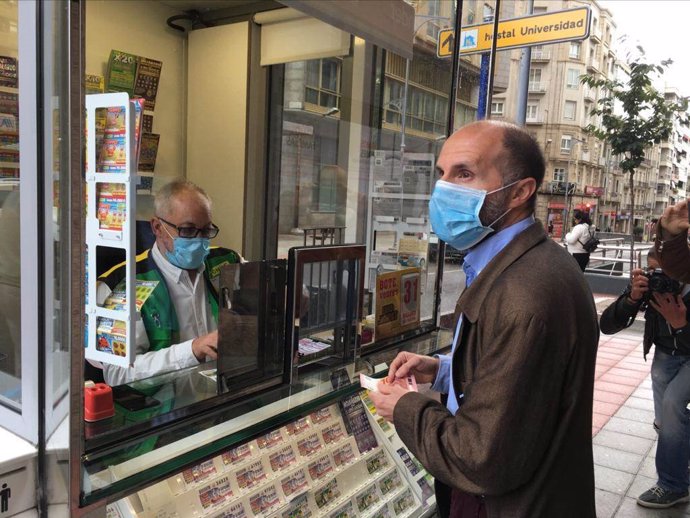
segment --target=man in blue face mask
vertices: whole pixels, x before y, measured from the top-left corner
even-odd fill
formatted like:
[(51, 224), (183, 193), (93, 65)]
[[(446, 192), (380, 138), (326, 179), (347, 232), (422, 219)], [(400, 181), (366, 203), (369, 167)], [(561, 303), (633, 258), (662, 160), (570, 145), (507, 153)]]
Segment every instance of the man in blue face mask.
[[(240, 262), (240, 256), (232, 250), (210, 246), (210, 242), (220, 231), (211, 219), (211, 201), (204, 191), (191, 182), (181, 180), (171, 182), (159, 190), (154, 201), (155, 213), (150, 225), (157, 240), (151, 249), (137, 257), (137, 280), (155, 287), (140, 309), (141, 319), (137, 321), (136, 354), (135, 363), (127, 369), (104, 364), (104, 378), (109, 385), (116, 385), (170, 371), (192, 366), (217, 356), (218, 282), (221, 265)], [(100, 303), (106, 301), (112, 290), (117, 291), (124, 277), (124, 264), (117, 266), (99, 278), (98, 295)]]
[(468, 284), (457, 303), (455, 333), (451, 355), (430, 357), (403, 352), (392, 362), (388, 376), (389, 382), (413, 372), (419, 381), (446, 395), (445, 405), (416, 392), (408, 392), (396, 385), (383, 385), (371, 397), (381, 415), (395, 423), (397, 434), (436, 479), (440, 515), (456, 518), (485, 516), (595, 518), (593, 459), (591, 434), (594, 369), (599, 332), (593, 298), (584, 278), (569, 254), (546, 236), (543, 227), (534, 220), (536, 192), (544, 176), (544, 160), (537, 143), (522, 128), (506, 123), (483, 121), (462, 128), (447, 140), (436, 163), (440, 176), (430, 200), (430, 218), (434, 232), (443, 240), (466, 253), (463, 266)]

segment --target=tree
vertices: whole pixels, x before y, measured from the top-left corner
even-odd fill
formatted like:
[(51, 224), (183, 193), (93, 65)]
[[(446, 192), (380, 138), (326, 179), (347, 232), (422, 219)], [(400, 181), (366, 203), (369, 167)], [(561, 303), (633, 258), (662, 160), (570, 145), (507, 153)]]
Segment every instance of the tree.
[(627, 66), (629, 73), (625, 82), (618, 78), (608, 79), (591, 75), (582, 76), (581, 82), (591, 88), (603, 88), (603, 95), (590, 113), (601, 118), (601, 127), (590, 124), (586, 127), (586, 131), (601, 140), (609, 144), (612, 154), (621, 157), (619, 165), (623, 172), (629, 174), (630, 208), (631, 223), (630, 227), (631, 241), (630, 265), (632, 271), (633, 266), (634, 244), (632, 219), (635, 210), (634, 201), (634, 176), (636, 170), (644, 160), (646, 150), (654, 145), (669, 139), (672, 133), (674, 120), (687, 124), (688, 97), (683, 98), (679, 101), (670, 101), (653, 86), (653, 79), (661, 76), (672, 63), (671, 59), (655, 64), (647, 61), (643, 47), (637, 46), (638, 55), (629, 59)]

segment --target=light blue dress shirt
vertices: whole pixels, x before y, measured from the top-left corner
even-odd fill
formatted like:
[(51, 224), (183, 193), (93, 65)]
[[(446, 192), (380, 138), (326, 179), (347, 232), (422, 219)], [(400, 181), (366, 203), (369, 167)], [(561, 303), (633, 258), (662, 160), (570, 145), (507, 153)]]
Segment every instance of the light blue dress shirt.
[[(530, 216), (500, 231), (489, 238), (482, 241), (468, 252), (464, 259), (463, 268), (466, 275), (466, 286), (470, 285), (492, 259), (499, 253), (520, 233), (534, 223), (534, 217)], [(454, 415), (458, 409), (458, 404), (452, 378), (452, 355), (456, 348), (462, 321), (461, 316), (458, 321), (454, 336), (451, 355), (438, 355), (437, 357), (440, 361), (439, 369), (435, 380), (431, 387), (435, 391), (448, 394), (447, 408)]]

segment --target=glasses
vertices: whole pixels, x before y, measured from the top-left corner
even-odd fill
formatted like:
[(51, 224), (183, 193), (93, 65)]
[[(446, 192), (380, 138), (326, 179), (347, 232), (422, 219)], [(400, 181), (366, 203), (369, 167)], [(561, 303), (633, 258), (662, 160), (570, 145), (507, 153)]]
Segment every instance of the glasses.
[(191, 226), (192, 227), (178, 226), (158, 216), (159, 220), (176, 229), (179, 237), (188, 239), (195, 238), (200, 235), (202, 238), (213, 239), (219, 234), (219, 228), (215, 224), (211, 223), (209, 227), (201, 229)]

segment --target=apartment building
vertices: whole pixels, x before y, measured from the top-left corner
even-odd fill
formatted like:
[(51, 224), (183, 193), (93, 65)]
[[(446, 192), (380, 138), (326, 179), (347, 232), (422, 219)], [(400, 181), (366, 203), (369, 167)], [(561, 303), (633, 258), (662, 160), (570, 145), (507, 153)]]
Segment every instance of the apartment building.
[[(634, 186), (635, 210), (631, 208), (628, 182), (605, 143), (588, 134), (585, 129), (590, 124), (597, 125), (601, 121), (589, 114), (602, 94), (598, 89), (582, 85), (580, 79), (585, 74), (608, 78), (620, 77), (626, 72), (617, 59), (615, 44), (617, 27), (611, 12), (601, 7), (596, 0), (566, 0), (562, 2), (534, 0), (534, 14), (588, 5), (591, 11), (590, 37), (583, 41), (532, 47), (529, 76), (526, 121), (527, 129), (542, 145), (547, 161), (546, 177), (538, 196), (537, 217), (547, 226), (552, 225), (554, 236), (559, 237), (569, 228), (569, 220), (574, 209), (587, 210), (597, 228), (614, 232), (630, 232), (630, 225), (643, 227), (659, 214), (662, 203), (656, 204), (661, 197), (656, 184), (660, 150), (656, 148), (650, 149), (644, 162), (636, 172)], [(492, 118), (517, 119), (516, 105), (521, 50), (511, 51), (509, 88), (502, 92), (493, 91)], [(681, 174), (679, 167), (676, 181), (670, 168), (666, 185), (671, 192), (671, 180), (678, 190)], [(527, 2), (516, 3), (516, 16), (524, 15)]]

